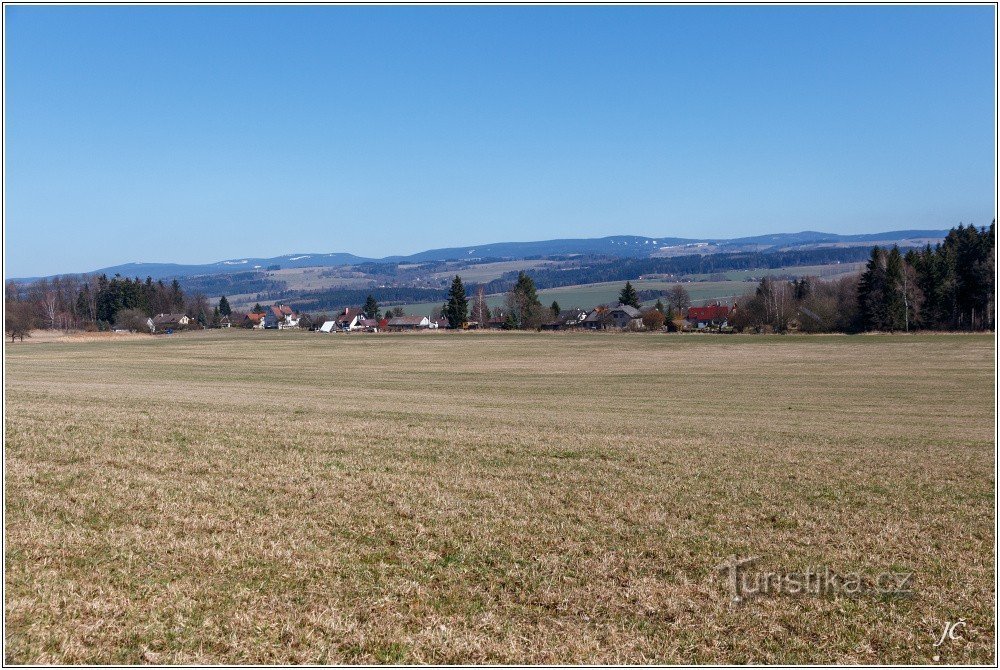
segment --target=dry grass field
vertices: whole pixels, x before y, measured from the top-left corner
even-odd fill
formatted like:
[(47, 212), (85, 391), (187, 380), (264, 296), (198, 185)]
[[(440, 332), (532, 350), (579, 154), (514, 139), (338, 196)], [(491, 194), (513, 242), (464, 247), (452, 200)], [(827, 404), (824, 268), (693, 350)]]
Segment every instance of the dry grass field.
[[(10, 663), (456, 663), (689, 662), (994, 663), (995, 625), (993, 336), (752, 337), (570, 334), (459, 333), (327, 336), (309, 333), (231, 331), (164, 337), (6, 345), (5, 566), (6, 661)], [(730, 557), (758, 557), (746, 571), (788, 574), (814, 567), (861, 578), (863, 592), (746, 594), (736, 602), (718, 565)], [(913, 573), (904, 593), (875, 590), (880, 573)], [(935, 647), (945, 624), (962, 619), (957, 638)]]

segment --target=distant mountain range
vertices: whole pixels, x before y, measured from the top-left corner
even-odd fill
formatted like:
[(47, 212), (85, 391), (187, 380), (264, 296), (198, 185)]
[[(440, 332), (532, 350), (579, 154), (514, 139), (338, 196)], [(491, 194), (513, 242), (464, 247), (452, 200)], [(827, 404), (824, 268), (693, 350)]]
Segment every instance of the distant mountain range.
[(472, 261), (483, 258), (516, 260), (544, 256), (591, 255), (624, 258), (664, 257), (694, 254), (705, 254), (880, 245), (918, 246), (939, 241), (947, 234), (948, 230), (902, 230), (860, 235), (846, 235), (809, 231), (727, 239), (693, 239), (673, 237), (613, 236), (599, 238), (565, 239), (528, 242), (505, 242), (463, 247), (433, 249), (406, 256), (392, 256), (380, 259), (360, 257), (349, 253), (301, 253), (265, 258), (237, 258), (206, 264), (131, 263), (96, 269), (88, 274), (101, 274), (160, 279), (222, 274), (271, 269), (277, 266), (285, 268), (346, 266), (374, 262), (414, 263), (457, 260)]

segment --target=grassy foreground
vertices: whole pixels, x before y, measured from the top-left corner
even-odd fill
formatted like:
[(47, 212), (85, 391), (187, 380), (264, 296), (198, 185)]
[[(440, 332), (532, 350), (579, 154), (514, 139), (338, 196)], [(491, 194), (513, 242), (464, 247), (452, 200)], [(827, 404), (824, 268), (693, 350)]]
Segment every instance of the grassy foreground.
[[(357, 336), (235, 331), (159, 338), (17, 345), (6, 347), (6, 660), (14, 663), (691, 662), (993, 663), (995, 625), (993, 340), (991, 336), (759, 337), (474, 333)], [(717, 565), (729, 557), (759, 557), (749, 571), (793, 572), (825, 567), (838, 574), (859, 573), (868, 586), (881, 572), (913, 573), (910, 594), (761, 594), (735, 602)], [(946, 622), (965, 621), (956, 638), (934, 648)]]

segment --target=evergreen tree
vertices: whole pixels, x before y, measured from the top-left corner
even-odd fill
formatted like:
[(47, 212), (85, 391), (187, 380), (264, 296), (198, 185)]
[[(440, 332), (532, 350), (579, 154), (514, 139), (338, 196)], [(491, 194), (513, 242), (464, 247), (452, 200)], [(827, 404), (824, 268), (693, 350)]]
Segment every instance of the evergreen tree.
[(506, 301), (508, 310), (507, 316), (508, 322), (514, 324), (513, 327), (525, 329), (535, 329), (541, 325), (543, 309), (537, 296), (537, 292), (533, 281), (528, 275), (521, 271), (515, 284), (508, 293)]
[(378, 320), (381, 316), (380, 308), (379, 305), (372, 294), (368, 294), (362, 309), (367, 318)]
[(258, 314), (264, 311), (262, 306), (258, 303), (256, 303), (253, 308), (253, 312)]
[(660, 299), (658, 299), (654, 307), (658, 312), (664, 313), (664, 305)]
[(872, 249), (869, 260), (858, 284), (858, 314), (859, 326), (861, 330), (885, 330), (889, 322), (886, 295), (887, 280), (886, 269), (886, 256), (884, 250), (877, 246)]
[(554, 319), (558, 317), (561, 311), (560, 307), (557, 301), (554, 300), (550, 307)]
[(468, 307), (468, 302), (464, 287), (460, 278), (457, 274), (453, 280), (449, 293), (447, 302), (444, 308), (444, 316), (448, 320), (450, 328), (461, 328), (467, 319)]
[(231, 316), (232, 310), (227, 298), (223, 294), (220, 298), (217, 308), (221, 316)]
[(627, 281), (619, 296), (619, 303), (622, 305), (627, 305), (632, 307), (638, 309), (640, 305), (637, 293), (636, 291), (629, 281)]
[(184, 295), (178, 280), (174, 279), (171, 284), (170, 294), (171, 308), (173, 312), (182, 312), (184, 309)]

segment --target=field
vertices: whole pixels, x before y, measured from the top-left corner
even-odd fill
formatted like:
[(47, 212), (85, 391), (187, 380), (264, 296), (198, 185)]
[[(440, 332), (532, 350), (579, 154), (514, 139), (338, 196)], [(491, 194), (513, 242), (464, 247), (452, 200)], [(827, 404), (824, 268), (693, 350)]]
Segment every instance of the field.
[[(366, 335), (231, 331), (150, 338), (68, 340), (6, 346), (5, 614), (7, 663), (522, 663), (825, 663), (995, 663), (994, 341), (992, 336), (746, 336), (470, 333)], [(821, 593), (734, 592), (719, 564), (731, 558), (756, 557), (743, 576), (823, 570), (858, 580)], [(946, 623), (962, 619), (957, 638), (935, 647)]]
[[(539, 290), (538, 296), (543, 305), (547, 307), (556, 300), (562, 309), (578, 308), (589, 309), (601, 304), (612, 304), (616, 302), (625, 282), (621, 281), (561, 287)], [(711, 300), (729, 300), (755, 288), (758, 283), (749, 281), (704, 281), (683, 283), (695, 304)], [(635, 280), (631, 282), (637, 290), (657, 290), (665, 292), (678, 283), (677, 281), (649, 280)], [(441, 303), (420, 303), (402, 306), (408, 314), (422, 314), (429, 315), (435, 307), (441, 307)], [(485, 300), (491, 308), (504, 305), (506, 297), (504, 294), (488, 295)], [(647, 300), (644, 304), (655, 302)], [(474, 296), (469, 296), (470, 303)]]
[[(714, 275), (689, 275), (684, 278), (694, 280), (681, 282), (675, 279), (647, 279), (631, 280), (636, 290), (657, 290), (663, 292), (680, 283), (687, 289), (694, 303), (699, 304), (715, 300), (729, 301), (754, 289), (762, 275), (817, 276), (827, 280), (834, 279), (859, 271), (864, 263), (846, 263), (724, 272), (725, 280), (709, 280)], [(556, 300), (562, 309), (577, 308), (590, 309), (598, 305), (616, 302), (625, 281), (617, 281), (543, 289), (538, 292), (540, 300), (546, 307)], [(417, 303), (403, 306), (407, 313), (429, 315), (433, 309), (441, 307), (440, 303)], [(504, 305), (505, 295), (487, 295), (487, 303), (492, 308)], [(464, 271), (459, 271), (465, 281), (471, 281)]]

